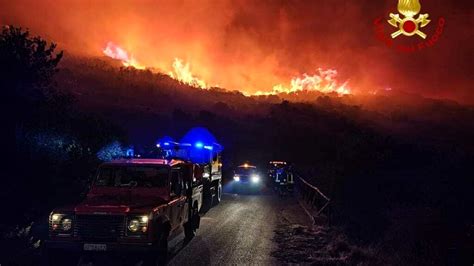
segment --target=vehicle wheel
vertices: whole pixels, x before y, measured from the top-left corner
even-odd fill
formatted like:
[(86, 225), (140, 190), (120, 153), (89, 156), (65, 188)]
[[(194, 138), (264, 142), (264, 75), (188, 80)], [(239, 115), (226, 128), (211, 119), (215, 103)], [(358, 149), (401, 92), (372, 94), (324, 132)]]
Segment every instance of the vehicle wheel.
[(158, 257), (156, 261), (157, 263), (155, 264), (160, 265), (165, 265), (167, 264), (168, 252), (168, 237), (169, 233), (167, 233), (165, 237), (164, 235), (161, 240), (160, 238), (160, 242), (158, 246)]
[(218, 183), (215, 188), (216, 192), (216, 195), (214, 196), (213, 203), (214, 206), (219, 204), (221, 202), (222, 192), (222, 184), (220, 180), (219, 179)]
[(50, 257), (49, 250), (48, 248), (44, 246), (44, 243), (41, 248), (41, 257), (40, 264), (41, 266), (45, 266), (50, 265), (49, 258)]
[(201, 213), (206, 213), (212, 207), (213, 201), (213, 196), (211, 190), (211, 186), (212, 184), (208, 182), (204, 184), (203, 193), (203, 197), (201, 209), (200, 208)]
[(195, 205), (192, 210), (190, 219), (184, 225), (185, 241), (188, 242), (195, 236), (197, 227), (198, 227), (198, 223), (199, 215), (197, 205)]
[(167, 263), (168, 249), (168, 240), (169, 232), (164, 232), (166, 233), (162, 234), (160, 238), (156, 244), (154, 249), (149, 253), (145, 261), (144, 260), (144, 265), (151, 266), (162, 265), (166, 265)]

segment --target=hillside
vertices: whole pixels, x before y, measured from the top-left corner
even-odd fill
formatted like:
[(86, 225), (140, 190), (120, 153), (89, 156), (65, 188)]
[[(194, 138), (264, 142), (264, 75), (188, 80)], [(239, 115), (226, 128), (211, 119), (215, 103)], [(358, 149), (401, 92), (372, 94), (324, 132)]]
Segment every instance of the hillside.
[(452, 142), (462, 141), (463, 145), (473, 148), (474, 144), (470, 136), (474, 129), (474, 124), (470, 123), (474, 117), (474, 108), (461, 105), (449, 100), (431, 99), (414, 94), (388, 91), (374, 95), (368, 94), (339, 96), (335, 94), (325, 94), (315, 91), (305, 91), (296, 93), (265, 96), (256, 96), (248, 97), (237, 91), (228, 91), (222, 88), (200, 89), (179, 82), (164, 74), (156, 73), (152, 70), (140, 70), (122, 67), (120, 62), (105, 57), (97, 58), (69, 57), (63, 61), (56, 79), (60, 88), (72, 93), (82, 109), (90, 111), (97, 111), (113, 118), (119, 114), (126, 115), (140, 114), (141, 119), (148, 117), (167, 117), (176, 112), (192, 113), (207, 112), (226, 119), (241, 119), (247, 117), (269, 117), (274, 107), (285, 101), (310, 109), (315, 113), (329, 114), (347, 119), (353, 122), (386, 134), (413, 138), (418, 141), (434, 143), (441, 139), (440, 145)]
[[(180, 83), (166, 75), (122, 67), (115, 61), (104, 58), (66, 57), (54, 78), (56, 90), (67, 96), (32, 107), (25, 105), (29, 114), (22, 128), (16, 132), (17, 160), (32, 166), (19, 171), (17, 180), (9, 180), (8, 190), (2, 196), (19, 201), (16, 207), (5, 206), (9, 212), (22, 217), (20, 221), (5, 225), (1, 229), (9, 234), (4, 240), (25, 243), (26, 235), (22, 233), (34, 219), (43, 219), (49, 209), (59, 203), (75, 202), (85, 190), (98, 163), (97, 152), (117, 140), (125, 146), (133, 145), (138, 149), (155, 144), (156, 140), (165, 135), (180, 137), (191, 127), (202, 126), (209, 128), (224, 145), (224, 174), (228, 179), (233, 167), (248, 159), (263, 167), (270, 160), (278, 159), (294, 162), (302, 173), (332, 198), (331, 206), (334, 225), (345, 231), (352, 241), (371, 248), (389, 264), (426, 264), (438, 260), (447, 249), (462, 242), (474, 218), (469, 208), (473, 204), (472, 191), (474, 187), (472, 176), (474, 117), (473, 109), (449, 101), (428, 99), (415, 95), (400, 93), (388, 93), (384, 95), (352, 95), (341, 97), (312, 92), (248, 97), (237, 91), (230, 92), (220, 88), (200, 89)], [(413, 249), (404, 246), (421, 248), (427, 251), (422, 254), (413, 254)], [(397, 259), (390, 256), (392, 250), (399, 250)], [(48, 177), (40, 180), (31, 176)]]

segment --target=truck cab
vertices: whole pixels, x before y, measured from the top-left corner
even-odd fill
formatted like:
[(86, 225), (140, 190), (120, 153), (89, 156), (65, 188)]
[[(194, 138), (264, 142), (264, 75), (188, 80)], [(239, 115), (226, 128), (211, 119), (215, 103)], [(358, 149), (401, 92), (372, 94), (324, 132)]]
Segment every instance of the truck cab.
[(184, 160), (189, 161), (194, 163), (194, 181), (193, 185), (202, 184), (202, 205), (199, 201), (199, 209), (201, 212), (205, 212), (214, 206), (220, 203), (222, 195), (222, 165), (221, 156), (222, 146), (215, 142), (206, 143), (202, 141), (182, 142), (174, 142), (167, 138), (161, 141), (156, 145), (163, 157), (168, 158)]
[(202, 185), (198, 184), (194, 175), (195, 165), (181, 160), (149, 159), (124, 159), (105, 163), (99, 167), (91, 188), (85, 199), (77, 205), (53, 210), (49, 218), (49, 239), (46, 246), (49, 257), (54, 256), (57, 249), (63, 249), (84, 252), (128, 251), (146, 254), (147, 261), (154, 265), (158, 262), (165, 262), (168, 249), (168, 239), (184, 229), (186, 239), (192, 238), (199, 225), (199, 206), (202, 199)]
[(257, 168), (257, 167), (248, 163), (243, 164), (238, 166), (234, 171), (233, 181), (232, 186), (233, 192), (237, 192), (243, 189), (248, 192), (258, 189), (257, 190), (261, 189), (264, 181)]

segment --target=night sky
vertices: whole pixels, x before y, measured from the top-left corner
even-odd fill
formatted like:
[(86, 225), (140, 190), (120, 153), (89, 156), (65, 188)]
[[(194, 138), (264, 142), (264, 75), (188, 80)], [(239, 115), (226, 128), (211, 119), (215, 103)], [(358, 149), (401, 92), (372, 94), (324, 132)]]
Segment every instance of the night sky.
[[(28, 28), (34, 33), (58, 43), (60, 47), (68, 52), (90, 55), (102, 55), (102, 50), (107, 42), (111, 41), (125, 48), (142, 64), (167, 72), (174, 58), (181, 58), (190, 63), (193, 73), (210, 83), (227, 88), (250, 92), (269, 90), (278, 83), (288, 84), (292, 77), (305, 73), (312, 74), (318, 68), (338, 70), (340, 82), (349, 81), (349, 86), (355, 91), (368, 91), (387, 88), (415, 92), (428, 96), (449, 98), (468, 103), (474, 103), (473, 77), (474, 5), (473, 0), (421, 0), (421, 13), (428, 13), (432, 22), (422, 29), (430, 36), (435, 32), (437, 20), (443, 16), (446, 20), (444, 31), (439, 40), (433, 47), (413, 53), (401, 53), (384, 45), (373, 36), (373, 21), (378, 17), (388, 18), (388, 12), (398, 13), (396, 0), (384, 1), (365, 0), (297, 1), (232, 0), (174, 1), (153, 1), (137, 0), (133, 1), (39, 0), (0, 0), (0, 24), (12, 24)], [(396, 43), (420, 42), (420, 38), (403, 36), (396, 39)], [(396, 29), (386, 23), (385, 29), (388, 35)]]

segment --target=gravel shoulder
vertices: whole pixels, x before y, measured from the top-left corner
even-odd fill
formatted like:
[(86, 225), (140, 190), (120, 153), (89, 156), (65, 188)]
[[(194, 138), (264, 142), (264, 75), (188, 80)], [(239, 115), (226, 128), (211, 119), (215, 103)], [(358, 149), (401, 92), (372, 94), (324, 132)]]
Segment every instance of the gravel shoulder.
[(311, 220), (306, 214), (302, 208), (294, 198), (289, 198), (287, 204), (281, 206), (279, 211), (277, 228), (273, 239), (277, 247), (271, 254), (282, 264), (300, 264), (323, 265), (379, 265), (372, 250), (363, 248), (350, 244), (347, 238), (341, 230), (324, 224), (313, 225)]

